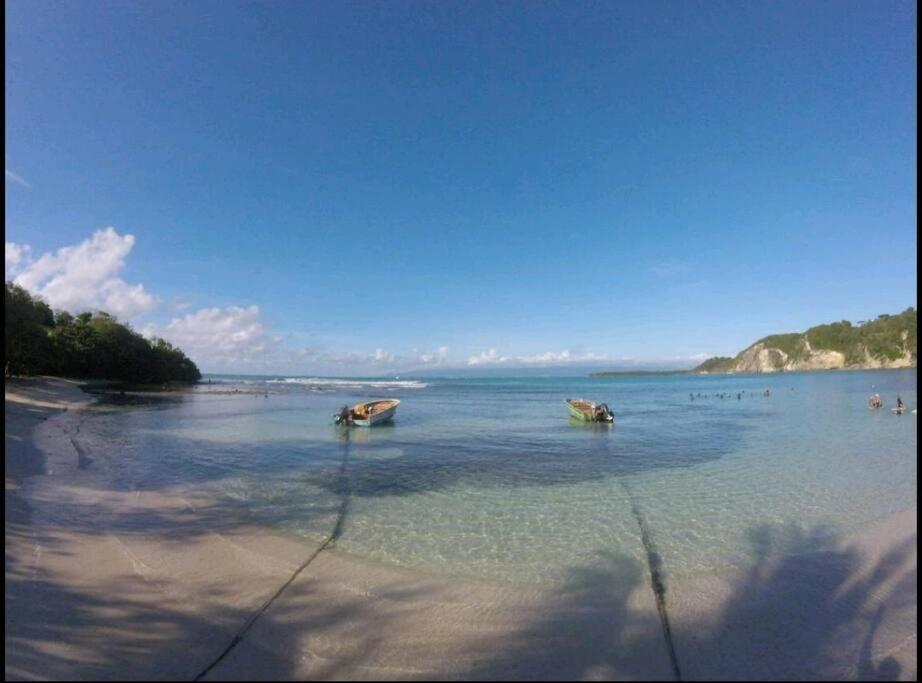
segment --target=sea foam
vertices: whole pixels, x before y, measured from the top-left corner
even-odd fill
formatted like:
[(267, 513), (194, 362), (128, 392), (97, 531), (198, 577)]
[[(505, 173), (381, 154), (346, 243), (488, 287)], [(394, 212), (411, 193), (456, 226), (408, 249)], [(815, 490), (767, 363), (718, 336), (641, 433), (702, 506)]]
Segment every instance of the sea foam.
[(425, 389), (429, 384), (413, 380), (372, 380), (317, 378), (284, 378), (280, 379), (268, 380), (267, 383), (274, 384), (296, 384), (322, 388), (349, 389), (376, 388)]

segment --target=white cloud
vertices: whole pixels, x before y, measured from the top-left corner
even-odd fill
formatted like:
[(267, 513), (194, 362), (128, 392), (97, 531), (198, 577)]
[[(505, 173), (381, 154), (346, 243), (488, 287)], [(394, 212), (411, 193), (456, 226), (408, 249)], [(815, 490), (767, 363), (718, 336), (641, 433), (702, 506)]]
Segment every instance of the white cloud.
[[(116, 275), (125, 267), (125, 259), (133, 248), (135, 240), (132, 235), (119, 235), (112, 226), (94, 233), (92, 237), (76, 245), (61, 248), (53, 253), (48, 252), (26, 266), (16, 275), (15, 282), (46, 300), (52, 308), (65, 310), (76, 313), (86, 310), (102, 310), (121, 318), (131, 318), (152, 308), (156, 303), (156, 298), (145, 290), (142, 284), (131, 285)], [(23, 251), (12, 250), (15, 257), (20, 259), (27, 253), (28, 247)], [(8, 242), (7, 253), (9, 261), (10, 247)]]
[(491, 348), (486, 351), (481, 352), (479, 355), (469, 357), (467, 361), (468, 366), (469, 365), (493, 364), (510, 361), (509, 357), (498, 355), (495, 348)]
[(395, 358), (394, 354), (387, 352), (380, 348), (375, 350), (373, 358), (375, 362), (393, 362)]
[(214, 367), (228, 364), (261, 362), (265, 352), (274, 349), (281, 342), (281, 337), (268, 332), (262, 320), (258, 305), (245, 308), (234, 306), (224, 308), (206, 308), (175, 319), (162, 328), (152, 325), (145, 326), (143, 333), (147, 336), (159, 336), (179, 347), (198, 364)]
[[(149, 323), (140, 330), (147, 337), (162, 337), (180, 348), (206, 371), (245, 372), (337, 373), (383, 373), (441, 364), (448, 359), (448, 346), (442, 346), (435, 350), (402, 355), (379, 347), (369, 351), (349, 351), (307, 347), (299, 349), (284, 344), (284, 337), (268, 327), (257, 306), (242, 307), (206, 308), (186, 313), (190, 305), (184, 297), (176, 296), (163, 303), (162, 310), (174, 316), (168, 324)], [(85, 241), (31, 258), (30, 246), (11, 242), (5, 242), (5, 269), (8, 277), (34, 294), (39, 295), (54, 308), (76, 313), (88, 310), (103, 310), (122, 319), (130, 319), (153, 308), (159, 301), (140, 284), (129, 284), (119, 277), (135, 244), (133, 235), (120, 235), (113, 227), (98, 231)]]
[(9, 169), (5, 169), (5, 180), (11, 182), (15, 183), (27, 188), (31, 189), (31, 185), (23, 178), (19, 175)]
[(610, 360), (607, 355), (591, 353), (571, 353), (568, 349), (560, 352), (547, 352), (533, 355), (515, 356), (506, 356), (498, 354), (493, 347), (475, 356), (468, 357), (467, 365), (505, 364), (512, 365), (557, 365), (586, 362), (586, 363), (606, 361)]
[(446, 346), (442, 346), (433, 352), (427, 352), (419, 355), (419, 361), (425, 364), (430, 364), (441, 365), (447, 360), (449, 348)]
[(193, 306), (190, 302), (186, 301), (180, 297), (173, 297), (172, 301), (168, 305), (169, 310), (177, 313), (181, 311), (187, 310)]
[(571, 362), (572, 358), (570, 353), (567, 349), (559, 353), (551, 352), (547, 352), (530, 356), (519, 357), (518, 360), (524, 363), (564, 363)]
[(517, 357), (516, 360), (524, 364), (546, 364), (551, 365), (560, 364), (583, 363), (607, 361), (611, 359), (606, 354), (586, 353), (572, 353), (568, 350), (564, 350), (560, 352), (548, 352), (534, 355)]
[(5, 271), (6, 279), (10, 279), (25, 263), (29, 261), (31, 248), (27, 245), (22, 245), (11, 242), (5, 242)]
[(354, 371), (358, 368), (373, 372), (403, 363), (403, 358), (382, 348), (371, 351), (333, 351), (311, 347), (291, 348), (283, 345), (284, 336), (271, 331), (262, 317), (259, 307), (254, 305), (247, 307), (206, 308), (175, 318), (165, 326), (147, 325), (141, 332), (148, 337), (159, 336), (179, 347), (205, 371), (306, 374), (312, 372)]
[(446, 345), (433, 351), (421, 353), (416, 348), (408, 355), (391, 352), (379, 347), (372, 351), (345, 351), (306, 347), (290, 352), (289, 360), (284, 367), (294, 367), (295, 371), (310, 372), (318, 370), (326, 372), (343, 372), (347, 373), (362, 371), (372, 373), (398, 371), (405, 371), (424, 366), (441, 365), (447, 360), (449, 349)]
[(396, 355), (381, 348), (377, 348), (374, 352), (352, 351), (324, 351), (316, 352), (316, 359), (325, 363), (342, 366), (352, 366), (356, 365), (377, 366), (400, 364), (403, 360)]

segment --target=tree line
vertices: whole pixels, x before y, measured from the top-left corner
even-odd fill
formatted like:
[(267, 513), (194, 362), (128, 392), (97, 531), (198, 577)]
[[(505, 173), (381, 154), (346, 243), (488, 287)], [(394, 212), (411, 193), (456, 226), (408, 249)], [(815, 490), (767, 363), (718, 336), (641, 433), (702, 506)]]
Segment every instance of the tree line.
[(897, 315), (881, 314), (876, 319), (862, 322), (855, 326), (847, 320), (811, 327), (804, 333), (773, 335), (760, 340), (768, 346), (779, 348), (795, 359), (803, 357), (807, 354), (805, 341), (809, 342), (811, 348), (836, 351), (843, 353), (846, 365), (860, 365), (866, 361), (866, 354), (876, 360), (896, 360), (908, 352), (914, 362), (917, 356), (917, 312), (912, 306)]
[[(815, 326), (802, 333), (786, 333), (767, 336), (757, 341), (770, 349), (778, 349), (786, 354), (789, 360), (798, 360), (810, 357), (809, 349), (838, 351), (843, 354), (846, 366), (859, 367), (867, 362), (868, 355), (872, 360), (893, 361), (908, 354), (913, 363), (917, 363), (917, 312), (912, 306), (897, 315), (881, 314), (875, 320), (863, 321), (856, 325), (847, 320)], [(734, 358), (721, 357), (710, 358), (695, 368), (692, 372), (732, 372), (743, 351)]]
[(168, 382), (196, 382), (202, 377), (199, 369), (180, 349), (160, 338), (149, 340), (105, 312), (84, 312), (75, 316), (65, 311), (53, 311), (41, 298), (34, 296), (22, 287), (7, 281), (5, 296), (5, 374), (49, 374), (69, 377), (117, 380), (140, 384), (160, 384)]

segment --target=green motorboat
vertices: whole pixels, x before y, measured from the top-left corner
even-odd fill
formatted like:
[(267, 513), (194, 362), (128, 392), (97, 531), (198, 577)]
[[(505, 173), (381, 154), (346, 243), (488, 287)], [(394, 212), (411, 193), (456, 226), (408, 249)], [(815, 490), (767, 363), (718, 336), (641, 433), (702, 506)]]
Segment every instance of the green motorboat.
[(605, 403), (597, 404), (593, 402), (581, 399), (566, 399), (566, 403), (572, 417), (578, 420), (589, 423), (613, 423), (614, 419), (614, 415)]

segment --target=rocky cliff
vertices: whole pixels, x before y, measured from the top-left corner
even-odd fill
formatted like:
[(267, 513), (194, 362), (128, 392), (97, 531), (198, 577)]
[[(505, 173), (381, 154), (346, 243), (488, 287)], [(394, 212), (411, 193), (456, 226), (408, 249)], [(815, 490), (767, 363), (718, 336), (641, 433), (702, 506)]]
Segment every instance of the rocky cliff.
[(872, 321), (863, 322), (856, 326), (847, 321), (814, 327), (803, 333), (772, 335), (756, 342), (732, 358), (724, 357), (712, 358), (695, 368), (693, 372), (706, 373), (756, 373), (815, 370), (915, 367), (917, 362), (916, 311), (911, 308), (898, 315), (883, 315)]

